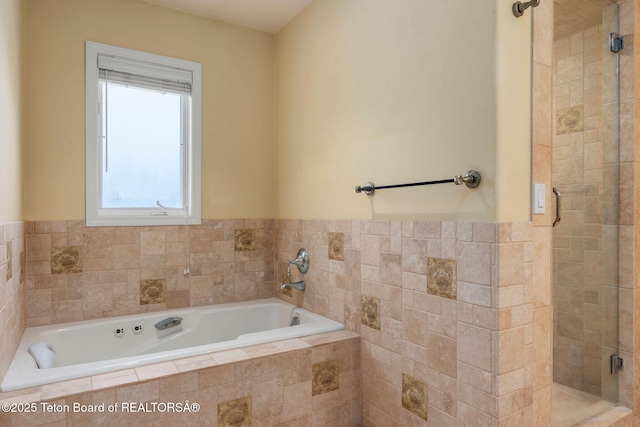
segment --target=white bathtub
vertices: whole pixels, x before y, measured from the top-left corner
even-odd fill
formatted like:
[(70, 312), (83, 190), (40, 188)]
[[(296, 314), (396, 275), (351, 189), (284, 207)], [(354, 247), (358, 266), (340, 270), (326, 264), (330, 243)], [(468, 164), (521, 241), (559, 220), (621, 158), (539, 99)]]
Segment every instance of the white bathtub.
[[(96, 320), (27, 328), (7, 373), (1, 385), (2, 392), (124, 369), (206, 353), (344, 329), (344, 325), (274, 298), (261, 300), (182, 309)], [(55, 354), (55, 367), (40, 370), (28, 350), (29, 346), (37, 342), (44, 342)], [(153, 326), (158, 322), (174, 315), (183, 319), (180, 327), (159, 331)], [(299, 316), (300, 325), (289, 326), (295, 313)], [(142, 333), (135, 333), (133, 329), (142, 325)], [(117, 329), (124, 330), (124, 335), (116, 336)], [(163, 338), (162, 333), (171, 333)]]

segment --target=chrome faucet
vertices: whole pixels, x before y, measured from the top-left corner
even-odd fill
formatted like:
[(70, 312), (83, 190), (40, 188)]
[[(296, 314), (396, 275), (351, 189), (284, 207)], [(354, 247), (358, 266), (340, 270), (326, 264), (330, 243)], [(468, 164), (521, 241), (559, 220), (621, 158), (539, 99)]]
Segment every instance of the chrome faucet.
[(306, 285), (304, 280), (299, 280), (301, 281), (293, 282), (285, 282), (281, 284), (280, 289), (282, 292), (285, 288), (289, 287), (302, 291), (306, 290)]
[(304, 279), (296, 282), (290, 282), (291, 271), (290, 266), (292, 264), (296, 265), (298, 269), (302, 274), (306, 274), (309, 268), (309, 253), (302, 247), (298, 252), (295, 259), (287, 261), (287, 276), (286, 281), (281, 284), (280, 289), (282, 291), (288, 287), (303, 291), (307, 288)]
[(297, 266), (299, 271), (303, 274), (306, 274), (309, 268), (309, 255), (307, 251), (302, 247), (298, 252), (295, 259), (287, 261), (287, 276), (291, 275), (290, 265), (293, 264)]

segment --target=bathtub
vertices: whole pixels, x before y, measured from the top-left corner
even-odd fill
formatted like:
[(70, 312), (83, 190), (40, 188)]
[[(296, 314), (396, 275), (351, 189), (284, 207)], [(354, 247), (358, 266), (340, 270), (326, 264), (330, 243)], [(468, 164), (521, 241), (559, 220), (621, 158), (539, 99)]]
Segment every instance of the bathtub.
[[(10, 366), (0, 387), (3, 392), (24, 388), (192, 356), (206, 353), (344, 329), (344, 325), (275, 298), (262, 300), (189, 308), (103, 319), (27, 328)], [(28, 349), (34, 343), (44, 343), (55, 355), (55, 367), (40, 369)], [(169, 318), (182, 318), (181, 323), (161, 330), (153, 325)], [(290, 326), (294, 317), (300, 320), (298, 325)]]

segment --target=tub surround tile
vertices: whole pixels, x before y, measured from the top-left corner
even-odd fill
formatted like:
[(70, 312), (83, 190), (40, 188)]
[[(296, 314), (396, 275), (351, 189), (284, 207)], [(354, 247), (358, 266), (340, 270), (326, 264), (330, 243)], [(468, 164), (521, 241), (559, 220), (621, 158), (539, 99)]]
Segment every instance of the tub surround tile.
[(209, 354), (205, 354), (181, 359), (174, 360), (173, 363), (179, 372), (188, 372), (210, 367), (216, 366), (217, 362)]
[(218, 404), (218, 427), (252, 427), (252, 400), (251, 396), (241, 398), (223, 402)]
[[(27, 309), (26, 321), (29, 326), (140, 313), (157, 310), (250, 300), (274, 296), (274, 220), (218, 220), (204, 219), (202, 225), (192, 226), (135, 227), (86, 227), (82, 221), (26, 222), (26, 277), (38, 280), (36, 287), (31, 286), (29, 290), (51, 290), (50, 308)], [(163, 299), (141, 297), (140, 280), (166, 279)], [(65, 266), (62, 262), (52, 263), (52, 256), (58, 248), (79, 248), (78, 264)], [(235, 252), (235, 230), (247, 231), (253, 236), (243, 248), (252, 250)], [(78, 281), (58, 282), (46, 280), (55, 277), (78, 276)], [(17, 266), (19, 259), (16, 255), (24, 248), (13, 245), (13, 263)], [(43, 296), (30, 295), (30, 299), (44, 303)], [(73, 316), (64, 313), (65, 307), (73, 307)], [(81, 301), (82, 311), (77, 310), (76, 300)], [(189, 267), (190, 275), (183, 274), (184, 267)], [(14, 266), (12, 275), (17, 276), (18, 269)], [(0, 256), (4, 262), (4, 251)]]
[[(362, 405), (364, 425), (421, 425), (425, 420), (402, 406), (403, 373), (429, 387), (429, 419), (435, 425), (474, 424), (479, 418), (490, 425), (516, 418), (522, 413), (534, 413), (530, 399), (520, 406), (509, 404), (507, 399), (498, 400), (498, 392), (519, 393), (533, 384), (533, 318), (532, 265), (534, 254), (532, 223), (480, 223), (424, 221), (379, 221), (357, 220), (349, 227), (338, 228), (330, 220), (323, 225), (316, 221), (308, 226), (306, 221), (278, 221), (276, 227), (276, 266), (282, 270), (297, 248), (305, 247), (313, 253), (323, 251), (330, 233), (343, 233), (347, 252), (352, 251), (360, 266), (352, 269), (354, 283), (347, 282), (340, 263), (313, 262), (307, 276), (308, 290), (303, 293), (300, 305), (320, 314), (345, 322), (348, 328), (362, 333)], [(502, 364), (504, 378), (499, 378), (498, 334), (509, 329), (502, 343), (527, 358), (517, 375), (511, 377), (506, 363)], [(515, 248), (516, 255), (504, 261), (518, 264), (510, 268), (500, 267), (501, 255)], [(522, 340), (506, 340), (519, 332), (524, 336)], [(358, 245), (351, 249), (348, 242), (357, 241)], [(314, 343), (322, 343), (322, 338), (316, 337)]]
[(92, 388), (95, 391), (115, 387), (122, 385), (135, 383), (139, 381), (139, 380), (134, 369), (127, 369), (108, 373), (95, 375), (91, 376)]
[(340, 369), (339, 360), (330, 360), (328, 361), (313, 364), (312, 369), (312, 395), (315, 396), (322, 394), (331, 392), (339, 389), (339, 375)]
[(362, 324), (369, 327), (373, 329), (380, 330), (380, 299), (378, 298), (365, 295), (361, 295), (361, 320)]
[(251, 356), (241, 349), (235, 349), (233, 350), (229, 350), (213, 353), (211, 356), (216, 363), (221, 365), (224, 364), (232, 363), (251, 359)]
[[(181, 361), (164, 362), (154, 365), (105, 374), (7, 393), (0, 393), (0, 402), (44, 402), (43, 394), (52, 398), (47, 403), (72, 404), (76, 402), (84, 404), (112, 404), (118, 402), (196, 402), (201, 405), (199, 412), (182, 414), (179, 419), (167, 418), (167, 413), (100, 413), (89, 419), (79, 419), (77, 414), (63, 412), (56, 421), (65, 425), (102, 425), (107, 424), (122, 425), (153, 424), (208, 425), (217, 418), (219, 425), (262, 425), (266, 427), (288, 425), (327, 425), (341, 421), (349, 425), (362, 425), (360, 398), (360, 344), (358, 334), (343, 332), (323, 334), (330, 342), (282, 352), (276, 355), (260, 356), (219, 367), (204, 367), (190, 372), (175, 372), (171, 365), (178, 365)], [(328, 359), (340, 364), (340, 388), (332, 393), (312, 396), (312, 364), (317, 359), (327, 360), (327, 355), (338, 355), (336, 359)], [(1, 420), (8, 425), (36, 425), (49, 424), (52, 420), (50, 414), (37, 413), (33, 414), (8, 414)], [(184, 359), (187, 363), (226, 352), (220, 352)], [(137, 378), (136, 374), (145, 370), (154, 374)], [(108, 387), (99, 388), (95, 385), (108, 383)]]
[(330, 260), (344, 261), (344, 233), (337, 233), (329, 232), (328, 256)]
[(428, 407), (429, 403), (428, 396), (428, 390), (427, 385), (415, 379), (408, 375), (404, 374), (402, 376), (402, 407), (408, 410), (426, 421), (428, 420)]
[(455, 260), (450, 260), (434, 258), (427, 258), (427, 293), (454, 300), (457, 299), (457, 285), (456, 272), (457, 268)]
[(160, 363), (135, 368), (136, 375), (140, 381), (144, 381), (163, 377), (175, 374), (180, 372), (173, 361), (166, 362)]
[(158, 304), (166, 302), (166, 279), (151, 279), (147, 280), (140, 280), (140, 305), (149, 304)]
[(68, 247), (53, 247), (51, 250), (51, 270), (52, 274), (82, 273), (83, 269), (82, 248), (81, 246), (70, 246)]
[(90, 377), (86, 377), (77, 379), (44, 385), (41, 390), (41, 396), (42, 400), (51, 400), (72, 394), (76, 394), (92, 390), (92, 383)]
[(255, 229), (235, 229), (235, 251), (239, 252), (246, 251), (255, 251)]

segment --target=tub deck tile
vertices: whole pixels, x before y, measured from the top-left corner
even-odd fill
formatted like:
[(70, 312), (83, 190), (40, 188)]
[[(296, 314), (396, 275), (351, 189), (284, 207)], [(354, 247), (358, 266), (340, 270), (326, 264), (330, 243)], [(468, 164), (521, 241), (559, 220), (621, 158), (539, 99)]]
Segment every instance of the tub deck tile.
[(263, 357), (283, 352), (282, 349), (278, 348), (278, 347), (271, 343), (266, 343), (268, 344), (263, 344), (246, 347), (243, 351), (253, 358)]
[(92, 376), (92, 388), (94, 391), (118, 386), (138, 382), (139, 380), (133, 368), (124, 370)]
[(223, 351), (211, 354), (211, 356), (215, 362), (221, 365), (223, 364), (227, 364), (250, 359), (252, 358), (244, 351), (240, 349), (234, 349), (232, 350)]
[(173, 361), (169, 361), (135, 368), (135, 372), (141, 382), (142, 381), (163, 377), (180, 373)]
[(180, 372), (187, 372), (197, 370), (203, 368), (215, 366), (218, 364), (210, 355), (205, 354), (172, 361)]
[(91, 377), (83, 377), (83, 378), (43, 385), (41, 389), (41, 398), (44, 400), (50, 400), (61, 397), (93, 390), (92, 389)]
[(41, 391), (41, 387), (34, 387), (32, 388), (0, 393), (0, 403), (26, 403), (37, 402), (42, 400)]
[(282, 341), (274, 342), (274, 345), (284, 351), (288, 351), (308, 348), (312, 347), (308, 343), (301, 340), (301, 339), (296, 338), (294, 339), (286, 340)]

